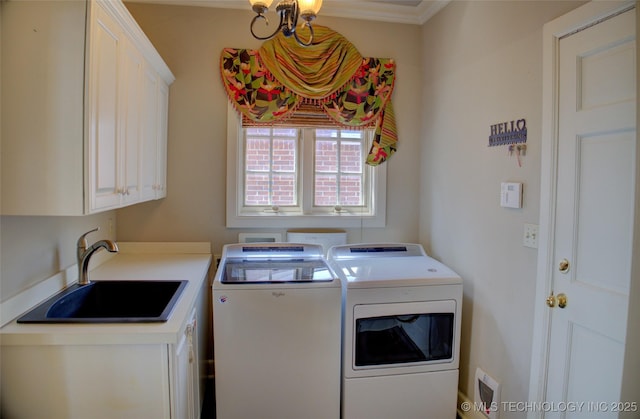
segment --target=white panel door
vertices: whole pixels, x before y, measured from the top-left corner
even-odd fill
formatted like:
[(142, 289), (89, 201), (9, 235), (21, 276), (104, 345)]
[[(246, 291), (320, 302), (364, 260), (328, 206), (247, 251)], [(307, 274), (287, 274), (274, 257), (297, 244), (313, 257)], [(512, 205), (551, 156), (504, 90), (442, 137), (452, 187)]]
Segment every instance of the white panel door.
[(618, 417), (610, 403), (620, 401), (631, 273), (636, 153), (636, 103), (635, 10), (631, 10), (561, 39), (559, 46), (558, 150), (555, 217), (553, 237), (552, 282), (553, 297), (547, 304), (552, 306), (546, 400), (560, 406), (562, 402), (587, 403), (577, 410), (547, 412), (546, 417)]

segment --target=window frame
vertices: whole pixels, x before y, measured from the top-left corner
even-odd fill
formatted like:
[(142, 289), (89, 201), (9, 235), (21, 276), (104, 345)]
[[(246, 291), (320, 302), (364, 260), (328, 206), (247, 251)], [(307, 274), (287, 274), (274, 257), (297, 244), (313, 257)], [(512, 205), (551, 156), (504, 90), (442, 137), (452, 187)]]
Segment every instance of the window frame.
[[(226, 194), (226, 226), (230, 228), (327, 228), (386, 227), (386, 184), (387, 164), (382, 164), (373, 168), (363, 163), (365, 170), (371, 170), (370, 178), (371, 186), (370, 207), (374, 214), (359, 212), (351, 210), (338, 212), (329, 210), (317, 210), (311, 214), (300, 211), (283, 210), (276, 212), (263, 211), (262, 209), (249, 210), (245, 208), (243, 199), (244, 177), (243, 167), (244, 151), (242, 146), (244, 142), (241, 117), (230, 102), (227, 106), (227, 171)], [(304, 147), (300, 155), (301, 159), (299, 170), (304, 174), (306, 153), (313, 153), (313, 147)], [(310, 180), (305, 175), (299, 185), (303, 190), (313, 189), (313, 176)], [(311, 199), (313, 202), (313, 196), (301, 194), (301, 200)]]
[[(336, 211), (336, 207), (344, 208), (347, 211), (352, 211), (359, 206), (353, 206), (336, 204), (332, 205), (316, 205), (315, 200), (316, 176), (319, 172), (312, 166), (303, 173), (303, 178), (304, 188), (308, 190), (313, 190), (314, 194), (301, 195), (305, 201), (304, 208), (311, 208), (315, 215), (330, 215)], [(375, 192), (371, 184), (375, 185), (375, 168), (366, 164), (365, 161), (366, 154), (373, 138), (368, 138), (366, 134), (363, 140), (363, 152), (361, 164), (362, 166), (362, 173), (358, 174), (362, 179), (362, 191), (372, 191), (372, 193), (364, 193), (362, 207), (371, 209), (375, 212), (375, 203), (372, 196)], [(335, 140), (337, 143), (338, 160), (340, 163), (340, 143), (343, 141), (351, 141), (345, 137), (317, 137), (315, 132), (312, 132), (317, 128), (303, 128), (303, 130), (310, 130), (309, 135), (313, 142), (314, 147), (303, 147), (303, 162), (311, 162), (314, 166), (316, 161), (317, 141), (330, 141)], [(337, 176), (337, 182), (340, 183), (340, 175), (347, 173), (339, 169), (335, 174), (330, 172), (324, 173), (328, 175), (332, 174)], [(341, 128), (328, 128), (334, 130), (342, 129)], [(304, 142), (308, 137), (303, 137)], [(341, 130), (348, 131), (346, 128)]]

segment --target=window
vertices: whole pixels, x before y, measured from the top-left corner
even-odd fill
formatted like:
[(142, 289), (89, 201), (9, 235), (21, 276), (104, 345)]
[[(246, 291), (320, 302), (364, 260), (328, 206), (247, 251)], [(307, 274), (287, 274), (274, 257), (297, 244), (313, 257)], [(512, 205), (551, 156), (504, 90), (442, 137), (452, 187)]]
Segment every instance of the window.
[(365, 157), (371, 145), (374, 128), (363, 130), (349, 130), (331, 126), (321, 127), (299, 127), (282, 125), (273, 127), (253, 126), (242, 127), (240, 120), (234, 109), (230, 107), (228, 121), (227, 227), (238, 227), (383, 227), (385, 222), (385, 203), (386, 165), (371, 167), (365, 164)]
[(333, 207), (335, 211), (340, 211), (344, 208), (353, 207), (361, 207), (366, 205), (366, 175), (363, 162), (365, 154), (366, 139), (371, 137), (372, 129), (364, 131), (352, 131), (337, 129), (314, 129), (314, 140), (315, 152), (313, 161), (314, 167), (314, 207)]
[(298, 201), (299, 145), (299, 134), (297, 129), (291, 128), (244, 128), (244, 207), (261, 207), (270, 206), (274, 209), (280, 206), (297, 206)]

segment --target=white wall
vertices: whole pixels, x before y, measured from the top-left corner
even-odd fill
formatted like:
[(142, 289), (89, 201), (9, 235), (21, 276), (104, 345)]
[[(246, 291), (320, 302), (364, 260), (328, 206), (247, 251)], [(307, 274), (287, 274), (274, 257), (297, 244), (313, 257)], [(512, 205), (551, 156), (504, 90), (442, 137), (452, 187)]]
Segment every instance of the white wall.
[[(251, 38), (248, 25), (254, 14), (248, 6), (245, 11), (202, 7), (187, 7), (132, 3), (125, 3), (174, 73), (176, 80), (170, 89), (168, 157), (168, 195), (166, 199), (118, 210), (118, 240), (211, 240), (214, 252), (219, 252), (223, 244), (238, 241), (238, 232), (251, 230), (226, 229), (225, 222), (226, 158), (226, 122), (227, 100), (220, 77), (219, 58), (223, 47), (258, 48), (262, 42)], [(421, 89), (420, 26), (380, 23), (326, 17), (321, 14), (314, 23), (328, 26), (346, 36), (364, 56), (391, 57), (397, 60), (397, 78), (393, 98), (400, 140), (397, 153), (388, 161), (387, 228), (349, 230), (349, 241), (417, 241), (420, 127), (420, 96), (417, 92)], [(266, 225), (258, 231), (273, 231)]]
[[(542, 25), (578, 6), (580, 2), (478, 1), (454, 1), (424, 25), (422, 34), (424, 79), (420, 203), (420, 237), (432, 254), (457, 271), (464, 279), (463, 327), (460, 384), (461, 391), (472, 398), (475, 369), (479, 366), (502, 384), (502, 401), (527, 401), (528, 395), (537, 251), (522, 245), (524, 223), (537, 223), (539, 214), (542, 58)], [(491, 124), (526, 118), (528, 128), (527, 151), (519, 168), (516, 158), (508, 156), (506, 147), (487, 147)], [(522, 209), (506, 209), (499, 206), (500, 183), (504, 181), (522, 182), (524, 186), (524, 205)], [(505, 413), (503, 417), (515, 417), (516, 413)]]

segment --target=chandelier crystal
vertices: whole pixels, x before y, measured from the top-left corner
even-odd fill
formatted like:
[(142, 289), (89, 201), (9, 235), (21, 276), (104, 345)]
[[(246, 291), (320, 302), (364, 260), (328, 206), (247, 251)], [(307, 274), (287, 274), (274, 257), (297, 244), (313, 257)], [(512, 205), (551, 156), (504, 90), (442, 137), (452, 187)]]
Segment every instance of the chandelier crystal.
[[(268, 27), (269, 22), (265, 15), (274, 0), (249, 0), (256, 15), (251, 22), (250, 29), (252, 34), (256, 39), (263, 40), (272, 39), (280, 30), (287, 37), (294, 36), (297, 42), (303, 46), (308, 46), (312, 44), (314, 34), (311, 22), (317, 15), (322, 5), (322, 0), (280, 0), (276, 7), (276, 11), (280, 18), (280, 23), (274, 32), (267, 36), (260, 36), (255, 33), (254, 26), (257, 20), (263, 19)], [(308, 26), (310, 33), (308, 41), (303, 42), (296, 31), (299, 17), (303, 20), (302, 26)]]

